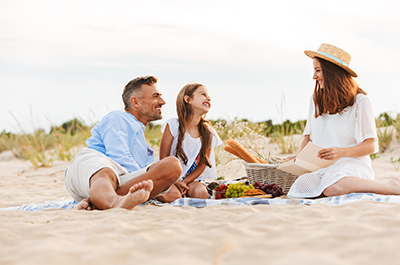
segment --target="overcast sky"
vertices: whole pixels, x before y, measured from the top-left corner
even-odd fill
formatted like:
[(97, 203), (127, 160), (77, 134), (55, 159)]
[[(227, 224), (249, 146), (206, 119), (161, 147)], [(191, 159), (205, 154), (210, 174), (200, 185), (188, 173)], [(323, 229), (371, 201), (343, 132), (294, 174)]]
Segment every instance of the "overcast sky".
[(58, 125), (75, 117), (80, 118), (90, 125), (98, 121), (109, 111), (123, 108), (121, 97), (123, 87), (133, 78), (143, 75), (156, 75), (159, 79), (158, 85), (168, 103), (163, 108), (164, 120), (176, 116), (175, 101), (177, 93), (186, 83), (196, 81), (204, 84), (209, 89), (213, 105), (208, 119), (220, 119), (246, 118), (252, 121), (273, 120), (276, 124), (288, 119), (294, 121), (306, 119), (309, 99), (314, 87), (312, 60), (303, 54), (304, 50), (317, 50), (321, 43), (330, 43), (342, 48), (352, 55), (350, 66), (359, 76), (356, 80), (371, 98), (376, 116), (383, 112), (387, 112), (394, 116), (400, 112), (400, 88), (397, 81), (400, 76), (400, 1), (338, 0), (334, 1), (296, 0), (267, 1), (263, 0), (234, 1), (230, 0), (206, 0), (198, 1), (180, 0), (112, 1), (0, 0), (0, 130), (18, 132), (22, 129), (26, 131)]

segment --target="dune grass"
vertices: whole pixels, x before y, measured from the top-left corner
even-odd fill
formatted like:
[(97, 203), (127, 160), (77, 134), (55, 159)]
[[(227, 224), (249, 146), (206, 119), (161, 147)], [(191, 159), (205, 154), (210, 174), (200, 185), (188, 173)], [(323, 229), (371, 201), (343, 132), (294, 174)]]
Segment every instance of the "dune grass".
[(392, 125), (396, 131), (396, 139), (399, 140), (400, 140), (400, 114), (398, 114), (395, 120), (394, 119)]
[[(78, 119), (74, 119), (64, 123), (59, 126), (53, 126), (48, 134), (43, 129), (38, 129), (31, 133), (26, 133), (21, 130), (19, 134), (8, 133), (4, 131), (0, 134), (0, 152), (10, 150), (16, 158), (29, 160), (36, 169), (40, 167), (50, 167), (55, 160), (67, 161), (71, 161), (74, 156), (79, 152), (82, 147), (86, 146), (85, 142), (91, 135), (91, 130), (93, 126), (89, 126), (85, 124)], [(155, 125), (151, 124), (146, 127), (145, 136), (151, 146), (157, 148), (160, 144), (161, 136), (160, 125)]]
[[(223, 142), (229, 139), (234, 139), (255, 156), (267, 162), (271, 161), (273, 154), (273, 150), (270, 150), (267, 146), (267, 139), (264, 134), (265, 126), (264, 124), (260, 124), (252, 123), (246, 120), (238, 120), (236, 119), (228, 122), (223, 120), (218, 121), (214, 126), (218, 134)], [(218, 147), (216, 151), (216, 165), (225, 164), (234, 159), (237, 158), (222, 149), (224, 145)]]
[(398, 114), (396, 120), (389, 116), (386, 112), (382, 114), (376, 120), (377, 133), (380, 150), (381, 153), (384, 153), (387, 149), (395, 136), (396, 139), (399, 140), (400, 132), (400, 113), (399, 116)]
[[(271, 135), (271, 140), (279, 147), (281, 154), (293, 154), (297, 153), (299, 147), (297, 142), (294, 140), (293, 136), (296, 134), (301, 134), (304, 130), (306, 121), (301, 121), (293, 124), (288, 120), (281, 124), (282, 125), (275, 126), (275, 130), (271, 133), (269, 133), (270, 130), (266, 133)], [(274, 128), (273, 126), (268, 128)]]
[(396, 159), (396, 158), (391, 157), (390, 160), (392, 163), (396, 171), (399, 171), (400, 169), (400, 157)]
[(50, 167), (54, 160), (66, 160), (70, 161), (76, 154), (76, 151), (78, 147), (83, 145), (88, 136), (90, 136), (90, 127), (85, 125), (77, 119), (72, 120), (67, 122), (58, 127), (53, 127), (48, 134), (43, 129), (37, 129), (32, 133), (26, 133), (23, 131), (17, 134), (8, 133), (2, 132), (0, 135), (0, 140), (2, 151), (11, 150), (15, 157), (30, 161), (35, 168), (44, 167)]
[[(289, 126), (290, 122), (280, 125), (273, 125), (269, 121), (257, 123), (252, 123), (245, 119), (241, 120), (235, 119), (228, 122), (224, 120), (220, 120), (213, 125), (224, 142), (229, 139), (233, 139), (237, 141), (247, 150), (257, 157), (269, 163), (275, 163), (274, 158), (278, 153), (281, 154), (293, 153), (298, 147), (293, 139), (293, 135), (296, 130)], [(216, 156), (216, 164), (225, 164), (237, 158), (229, 153), (224, 151), (223, 146), (217, 147)], [(267, 137), (268, 134), (271, 137)]]
[[(0, 133), (0, 152), (10, 150), (15, 157), (22, 159), (29, 160), (35, 168), (44, 167), (49, 167), (57, 160), (63, 160), (70, 161), (79, 151), (82, 147), (86, 146), (85, 142), (90, 136), (93, 125), (87, 125), (83, 123), (78, 119), (73, 119), (59, 126), (55, 126), (47, 133), (41, 129), (36, 129), (34, 132), (29, 134), (22, 131), (17, 134), (10, 133), (4, 131)], [(239, 120), (236, 119), (231, 121), (219, 120), (211, 122), (224, 142), (228, 139), (236, 139), (247, 149), (252, 151), (254, 155), (266, 161), (272, 162), (274, 156), (278, 154), (292, 154), (297, 152), (298, 147), (296, 142), (293, 137), (296, 134), (301, 134), (304, 129), (306, 121), (305, 120), (294, 123), (287, 121), (277, 125), (272, 124), (271, 120), (255, 123), (245, 119)], [(377, 128), (377, 132), (380, 148), (380, 152), (385, 152), (393, 139), (399, 140), (400, 136), (400, 114), (394, 120), (388, 114), (383, 114), (376, 120)], [(146, 140), (156, 152), (159, 148), (162, 134), (160, 128), (162, 126), (151, 123), (146, 127), (145, 134)], [(234, 159), (232, 155), (224, 151), (222, 145), (216, 149), (216, 159), (217, 164), (224, 164)], [(391, 162), (396, 166), (400, 164), (398, 159), (393, 158)]]

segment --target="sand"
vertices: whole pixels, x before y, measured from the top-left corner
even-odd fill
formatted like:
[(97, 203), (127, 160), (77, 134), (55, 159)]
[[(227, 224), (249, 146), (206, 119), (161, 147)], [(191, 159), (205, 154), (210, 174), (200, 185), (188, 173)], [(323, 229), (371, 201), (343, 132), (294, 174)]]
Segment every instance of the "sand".
[[(0, 211), (0, 264), (242, 264), (399, 264), (400, 257), (400, 204), (388, 203), (376, 203), (363, 201), (339, 206), (325, 205), (298, 205), (216, 206), (198, 209), (191, 207), (162, 207), (149, 205), (137, 207), (132, 211), (117, 209), (102, 211), (53, 210), (44, 210), (35, 212), (15, 211)], [(71, 199), (64, 186), (64, 171), (68, 162), (57, 162), (50, 168), (40, 168), (36, 171), (29, 163), (13, 158), (10, 153), (4, 152), (0, 154), (0, 208), (36, 203), (41, 203), (62, 198)], [(387, 180), (400, 175), (390, 161), (390, 157), (400, 158), (400, 146), (396, 140), (386, 152), (372, 162), (378, 180)], [(218, 174), (232, 179), (246, 174), (240, 161), (233, 161), (227, 167), (218, 167)]]

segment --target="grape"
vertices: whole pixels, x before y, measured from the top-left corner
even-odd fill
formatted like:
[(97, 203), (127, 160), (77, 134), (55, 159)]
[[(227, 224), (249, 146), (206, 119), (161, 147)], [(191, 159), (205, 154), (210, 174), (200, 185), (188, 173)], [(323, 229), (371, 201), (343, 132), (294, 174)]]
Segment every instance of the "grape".
[(255, 189), (259, 189), (263, 191), (268, 194), (270, 194), (274, 197), (278, 197), (284, 195), (283, 191), (281, 187), (274, 183), (269, 184), (261, 183), (258, 181), (254, 183), (254, 187)]
[(216, 186), (214, 189), (215, 191), (215, 198), (217, 199), (230, 198), (237, 198), (243, 196), (246, 191), (250, 189), (254, 189), (255, 187), (254, 185), (250, 185), (248, 186), (240, 182), (238, 183), (232, 183), (232, 184)]
[(244, 196), (244, 193), (248, 190), (252, 188), (240, 182), (238, 183), (230, 184), (228, 187), (226, 194), (225, 193), (226, 198), (235, 198), (239, 197)]

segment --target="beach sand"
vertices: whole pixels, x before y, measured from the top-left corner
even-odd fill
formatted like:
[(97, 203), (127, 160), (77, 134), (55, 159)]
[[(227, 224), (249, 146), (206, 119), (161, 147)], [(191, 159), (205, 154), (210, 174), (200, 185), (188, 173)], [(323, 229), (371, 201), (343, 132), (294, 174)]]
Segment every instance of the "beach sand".
[[(17, 211), (0, 211), (0, 264), (231, 264), (400, 264), (400, 204), (362, 201), (339, 206), (325, 205), (296, 205), (216, 206), (201, 208), (187, 207), (155, 206), (149, 205), (137, 207), (132, 211), (117, 209), (102, 211), (44, 210), (35, 212)], [(4, 152), (0, 154), (0, 208), (36, 203), (41, 203), (62, 198), (71, 199), (64, 186), (64, 171), (68, 162), (57, 162), (50, 168), (40, 168), (36, 171), (29, 163), (13, 158), (10, 153)], [(400, 158), (400, 146), (396, 143), (372, 162), (378, 179), (384, 181), (400, 175), (390, 161), (390, 157)], [(241, 161), (233, 161), (227, 167), (218, 167), (218, 174), (232, 179), (246, 175)]]

